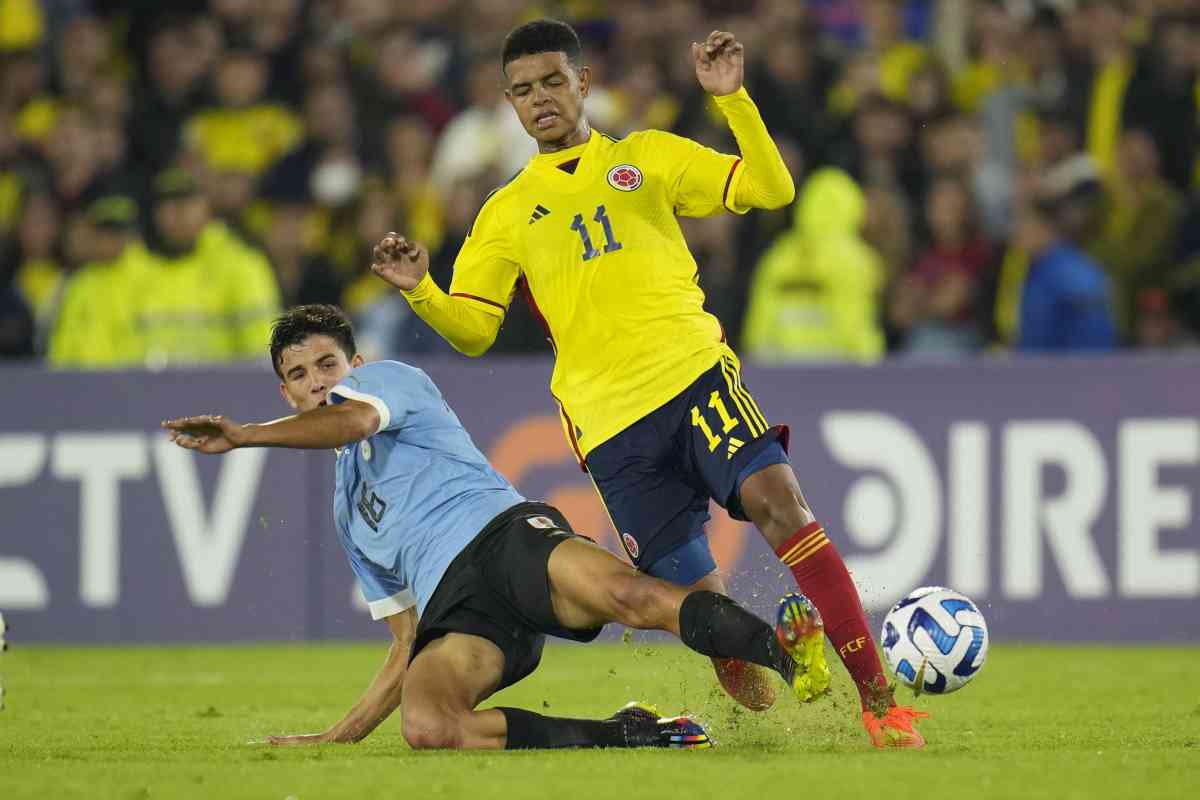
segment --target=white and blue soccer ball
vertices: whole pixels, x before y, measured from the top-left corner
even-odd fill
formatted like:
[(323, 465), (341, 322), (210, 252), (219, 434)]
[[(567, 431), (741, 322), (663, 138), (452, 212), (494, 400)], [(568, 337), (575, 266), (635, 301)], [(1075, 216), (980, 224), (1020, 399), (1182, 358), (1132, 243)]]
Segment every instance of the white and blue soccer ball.
[(963, 687), (976, 675), (985, 662), (988, 649), (988, 634), (986, 622), (974, 602), (958, 592), (942, 587), (923, 587), (915, 590), (894, 605), (885, 617), (880, 640), (889, 666), (899, 681), (917, 693), (947, 694)]

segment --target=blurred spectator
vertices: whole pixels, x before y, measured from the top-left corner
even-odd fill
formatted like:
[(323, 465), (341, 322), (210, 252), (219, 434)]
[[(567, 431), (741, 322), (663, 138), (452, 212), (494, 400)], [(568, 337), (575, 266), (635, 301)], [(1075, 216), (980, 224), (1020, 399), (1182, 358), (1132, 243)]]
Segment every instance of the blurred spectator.
[[(351, 172), (361, 175), (358, 155), (360, 148), (355, 106), (349, 88), (344, 84), (329, 82), (315, 85), (309, 91), (304, 104), (305, 137), (277, 163), (264, 178), (264, 192), (273, 197), (299, 201), (312, 196), (314, 184), (314, 178), (322, 165), (345, 164)], [(351, 183), (345, 197), (334, 198), (330, 205), (340, 205), (347, 201), (357, 187), (357, 177)], [(327, 178), (321, 178), (322, 185), (329, 182)]]
[(51, 193), (35, 190), (28, 193), (23, 203), (15, 248), (8, 254), (9, 267), (5, 270), (11, 275), (15, 288), (36, 319), (43, 319), (51, 313), (58, 290), (66, 271), (61, 245), (60, 231), (63, 225), (63, 217)]
[(269, 74), (266, 56), (251, 50), (234, 50), (226, 53), (218, 64), (214, 76), (214, 90), (217, 106), (200, 112), (187, 122), (184, 133), (185, 144), (199, 153), (207, 167), (216, 171), (260, 175), (300, 140), (303, 130), (299, 118), (285, 106), (267, 101), (265, 96)]
[(1160, 288), (1147, 288), (1139, 293), (1136, 304), (1136, 321), (1134, 339), (1137, 347), (1149, 350), (1192, 350), (1200, 346), (1196, 337), (1181, 325), (1170, 306), (1170, 298), (1166, 291)]
[(879, 297), (884, 281), (884, 269), (876, 252), (860, 236), (867, 206), (862, 191), (846, 173), (828, 168), (815, 172), (803, 186), (795, 210), (795, 227), (768, 250), (756, 271), (752, 285), (742, 344), (745, 353), (758, 360), (777, 363), (807, 360), (875, 360), (883, 354), (883, 337), (878, 323)]
[(1018, 219), (1017, 244), (1030, 258), (1029, 272), (1022, 291), (1018, 350), (1030, 352), (1078, 351), (1098, 351), (1114, 349), (1117, 342), (1111, 315), (1111, 298), (1107, 280), (1101, 268), (1076, 247), (1064, 239), (1057, 221), (1060, 209), (1053, 200), (1040, 199), (1023, 206)]
[(47, 360), (53, 366), (71, 368), (107, 368), (136, 366), (144, 362), (145, 344), (135, 321), (136, 303), (147, 276), (148, 254), (137, 235), (138, 208), (132, 199), (122, 196), (109, 196), (96, 201), (86, 211), (90, 251), (85, 263), (66, 281), (61, 305), (56, 316), (47, 351)]
[(222, 170), (207, 169), (200, 172), (202, 188), (208, 200), (213, 218), (222, 223), (232, 232), (247, 242), (258, 242), (262, 237), (265, 223), (256, 212), (261, 210), (255, 204), (258, 182), (256, 176), (243, 170), (230, 169)]
[(0, 272), (0, 359), (30, 358), (34, 355), (33, 340), (34, 328), (32, 315), (20, 294), (7, 276)]
[(883, 184), (901, 191), (910, 202), (918, 201), (922, 193), (925, 175), (922, 162), (915, 151), (911, 118), (905, 105), (880, 95), (873, 95), (863, 99), (854, 116), (850, 129), (830, 151), (830, 161), (847, 172), (860, 184)]
[(955, 103), (962, 111), (975, 112), (982, 108), (993, 94), (1022, 80), (1025, 65), (1019, 50), (1019, 23), (1007, 10), (1001, 0), (978, 0), (974, 5), (972, 17), (974, 58), (958, 74), (954, 81), (953, 94)]
[(146, 362), (151, 365), (180, 364), (261, 358), (268, 342), (271, 322), (280, 309), (279, 292), (270, 266), (262, 255), (234, 235), (225, 225), (211, 219), (209, 203), (192, 176), (181, 168), (172, 168), (155, 179), (156, 201), (148, 243), (151, 251), (150, 267), (136, 300), (136, 322), (146, 342)]
[[(1064, 113), (1043, 111), (1039, 118), (1038, 147), (1034, 164), (1014, 175), (1012, 196), (1007, 205), (1015, 215), (1017, 207), (1034, 200), (1039, 194), (1060, 199), (1058, 226), (1060, 235), (1082, 247), (1095, 238), (1101, 222), (1098, 211), (1102, 188), (1101, 176), (1095, 161), (1083, 149), (1082, 126)], [(1009, 244), (996, 275), (996, 285), (990, 293), (994, 298), (993, 328), (1000, 344), (1014, 344), (1019, 332), (1022, 293), (1030, 265), (1030, 255), (1020, 247), (1019, 241), (1013, 240)]]
[(913, 355), (964, 355), (979, 349), (982, 344), (982, 332), (978, 314), (978, 302), (992, 258), (990, 245), (980, 235), (970, 188), (962, 181), (951, 177), (942, 177), (933, 185), (926, 202), (925, 221), (929, 238), (929, 248), (919, 255), (914, 268), (897, 286), (889, 311), (892, 324), (907, 334), (903, 349)]
[(444, 191), (457, 182), (486, 172), (495, 171), (507, 177), (520, 169), (537, 152), (536, 143), (524, 130), (512, 109), (504, 99), (497, 59), (481, 58), (470, 66), (467, 83), (467, 107), (454, 116), (438, 139), (433, 153), (430, 177), (437, 189)]
[(285, 307), (301, 304), (337, 304), (341, 302), (342, 283), (333, 266), (320, 251), (317, 212), (310, 200), (303, 196), (282, 198), (272, 206), (264, 240), (266, 253), (274, 270)]
[[(422, 242), (433, 252), (441, 248), (445, 230), (443, 195), (435, 184), (431, 170), (433, 155), (434, 139), (428, 127), (416, 115), (404, 115), (395, 118), (387, 128), (386, 149), (386, 162), (388, 166), (388, 187), (397, 206), (396, 213), (404, 220), (413, 237)], [(476, 211), (484, 195), (502, 181), (498, 174), (488, 172), (485, 176), (491, 187), (479, 196)]]
[(358, 80), (358, 107), (364, 113), (363, 129), (367, 136), (368, 153), (372, 156), (382, 154), (385, 148), (382, 135), (387, 129), (389, 120), (399, 114), (415, 114), (433, 132), (439, 132), (453, 116), (455, 110), (449, 97), (440, 89), (438, 80), (448, 54), (434, 42), (421, 42), (413, 28), (395, 27), (378, 41), (374, 61), (369, 70), (360, 73)]
[(364, 183), (350, 218), (351, 230), (341, 232), (344, 240), (341, 244), (342, 263), (338, 266), (348, 278), (349, 282), (343, 294), (342, 304), (348, 313), (355, 316), (389, 291), (386, 284), (376, 278), (367, 268), (371, 261), (374, 246), (390, 231), (407, 227), (400, 224), (402, 218), (395, 197), (384, 180), (372, 175)]
[(984, 168), (983, 136), (976, 118), (965, 114), (951, 113), (941, 117), (929, 119), (921, 131), (919, 142), (921, 158), (925, 165), (925, 174), (921, 183), (923, 203), (932, 184), (940, 178), (951, 177), (962, 181), (971, 193), (971, 204), (998, 213), (998, 209), (1011, 202), (1011, 187), (1008, 183), (996, 184), (996, 175)]
[(908, 95), (908, 105), (915, 125), (920, 128), (932, 121), (948, 116), (954, 109), (952, 104), (950, 74), (944, 64), (937, 59), (929, 58), (913, 74), (910, 80)]
[(1169, 293), (1170, 303), (1180, 324), (1191, 335), (1200, 337), (1200, 196), (1194, 195), (1189, 199), (1187, 209), (1179, 227), (1177, 239), (1171, 261), (1164, 278), (1163, 288)]
[(1162, 285), (1176, 239), (1176, 230), (1184, 211), (1184, 200), (1162, 176), (1154, 141), (1145, 131), (1136, 130), (1123, 134), (1119, 147), (1115, 174), (1107, 184), (1095, 213), (1100, 225), (1097, 234), (1088, 244), (1088, 253), (1105, 267), (1111, 279), (1118, 323), (1125, 333), (1132, 333), (1135, 300), (1143, 288)]
[(106, 182), (116, 181), (120, 176), (115, 173), (106, 173), (105, 158), (109, 169), (115, 169), (122, 160), (120, 147), (113, 148), (111, 140), (107, 140), (108, 153), (101, 150), (106, 143), (106, 136), (96, 136), (94, 123), (80, 106), (62, 106), (56, 115), (54, 127), (46, 139), (41, 150), (57, 201), (66, 210), (71, 211), (80, 209), (104, 193)]
[(57, 68), (56, 82), (58, 89), (65, 98), (75, 102), (85, 103), (98, 77), (105, 74), (114, 67), (114, 57), (110, 35), (102, 20), (96, 17), (80, 15), (73, 18), (63, 32), (57, 48)]
[(12, 116), (0, 105), (0, 243), (11, 236), (18, 222), (28, 170), (24, 168), (22, 156), (22, 146), (12, 126)]
[(1163, 177), (1179, 191), (1187, 192), (1194, 183), (1197, 172), (1197, 148), (1200, 143), (1200, 111), (1197, 107), (1196, 85), (1200, 56), (1200, 19), (1194, 11), (1191, 16), (1178, 13), (1165, 15), (1155, 26), (1154, 36), (1139, 56), (1137, 67), (1131, 76), (1123, 122), (1127, 130), (1141, 129), (1149, 133), (1157, 150)]
[(807, 26), (768, 31), (763, 54), (748, 66), (747, 83), (767, 125), (776, 139), (785, 136), (797, 142), (803, 151), (815, 156), (827, 146), (833, 124), (826, 112), (824, 100), (835, 74), (835, 65), (822, 55), (812, 30)]
[(178, 16), (168, 14), (160, 19), (151, 34), (134, 113), (137, 124), (130, 127), (134, 157), (154, 174), (169, 165), (177, 156), (184, 121), (205, 101), (207, 90), (207, 76), (216, 55), (212, 32), (203, 19)]
[(301, 73), (304, 56), (301, 34), (302, 0), (254, 0), (248, 4), (250, 11), (246, 35), (253, 48), (265, 56), (268, 64), (267, 95), (293, 106), (298, 106), (302, 101), (304, 88), (309, 83), (296, 80), (296, 76)]
[(3, 52), (0, 74), (0, 106), (14, 114), (14, 127), (19, 137), (27, 142), (41, 142), (53, 126), (57, 103), (45, 86), (48, 69), (42, 64), (38, 51), (31, 48)]
[(1071, 159), (1083, 157), (1091, 165), (1089, 169), (1099, 177), (1099, 170), (1092, 159), (1084, 150), (1083, 127), (1080, 122), (1069, 114), (1056, 108), (1048, 107), (1039, 110), (1037, 121), (1038, 131), (1036, 151), (1033, 155), (1033, 160), (1042, 170), (1047, 172)]
[(877, 183), (865, 186), (866, 211), (861, 230), (862, 237), (879, 255), (884, 270), (885, 282), (889, 283), (904, 271), (910, 265), (912, 250), (912, 216), (910, 203), (902, 194), (889, 184)]
[(680, 113), (680, 103), (665, 87), (661, 71), (653, 58), (647, 55), (623, 65), (622, 78), (611, 91), (610, 95), (613, 103), (613, 118), (607, 126), (616, 136), (624, 136), (636, 130), (652, 129), (671, 130)]
[(1128, 91), (1135, 64), (1135, 52), (1131, 35), (1131, 19), (1122, 0), (1091, 0), (1080, 10), (1086, 30), (1091, 76), (1087, 113), (1087, 149), (1104, 176), (1110, 174), (1115, 167), (1117, 144), (1120, 137), (1124, 111), (1129, 98)]
[(865, 94), (876, 89), (888, 99), (898, 102), (906, 101), (913, 76), (930, 55), (924, 46), (907, 38), (904, 23), (904, 2), (900, 0), (863, 0), (861, 50), (854, 57), (853, 68), (831, 93), (831, 103), (834, 113), (843, 114), (851, 112)]

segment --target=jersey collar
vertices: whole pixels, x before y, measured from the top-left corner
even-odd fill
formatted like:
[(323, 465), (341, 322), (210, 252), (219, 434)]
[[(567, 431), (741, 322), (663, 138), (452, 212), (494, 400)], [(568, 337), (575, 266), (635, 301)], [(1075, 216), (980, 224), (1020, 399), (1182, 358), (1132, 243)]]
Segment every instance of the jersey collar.
[[(587, 158), (587, 153), (602, 136), (598, 131), (592, 128), (588, 141), (564, 150), (557, 151), (550, 153), (538, 153), (530, 160), (530, 168), (543, 174), (558, 175), (566, 179), (582, 175), (590, 169), (592, 159)], [(558, 165), (567, 162), (573, 159), (580, 159), (574, 174), (558, 169)]]

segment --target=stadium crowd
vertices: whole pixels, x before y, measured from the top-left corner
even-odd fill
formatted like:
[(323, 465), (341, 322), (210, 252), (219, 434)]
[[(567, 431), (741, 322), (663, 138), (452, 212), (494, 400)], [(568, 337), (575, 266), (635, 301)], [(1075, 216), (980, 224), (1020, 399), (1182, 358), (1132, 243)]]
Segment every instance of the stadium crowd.
[[(959, 356), (1001, 350), (1188, 349), (1200, 327), (1200, 0), (754, 0), (561, 0), (172, 0), (0, 0), (0, 357), (87, 368), (219, 362), (263, 357), (269, 322), (285, 304), (335, 301), (353, 314), (370, 357), (449, 350), (368, 268), (372, 246), (389, 230), (400, 230), (430, 247), (434, 280), (447, 287), (454, 258), (486, 193), (520, 169), (535, 147), (503, 100), (498, 52), (510, 27), (547, 14), (576, 24), (596, 83), (587, 108), (594, 127), (617, 136), (646, 127), (667, 129), (733, 153), (727, 128), (693, 75), (688, 46), (715, 28), (734, 31), (747, 48), (747, 84), (797, 181), (797, 201), (786, 210), (682, 220), (710, 306), (744, 356), (769, 362)], [(515, 301), (495, 349), (509, 353), (548, 349), (531, 314)]]

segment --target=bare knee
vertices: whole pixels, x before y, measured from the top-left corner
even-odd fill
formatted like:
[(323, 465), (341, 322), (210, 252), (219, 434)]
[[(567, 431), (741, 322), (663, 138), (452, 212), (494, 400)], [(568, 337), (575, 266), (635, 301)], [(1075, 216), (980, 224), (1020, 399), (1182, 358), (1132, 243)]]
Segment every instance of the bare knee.
[(629, 627), (641, 629), (669, 629), (667, 615), (672, 606), (671, 587), (655, 578), (639, 574), (629, 574), (613, 580), (608, 585), (609, 600), (615, 620)]
[(749, 478), (742, 484), (740, 498), (746, 513), (772, 545), (777, 546), (800, 529), (815, 519), (809, 508), (790, 468), (786, 465), (775, 465), (759, 472)]
[(405, 709), (402, 719), (403, 736), (413, 750), (437, 749), (460, 749), (463, 740), (461, 719), (458, 715), (429, 706)]

